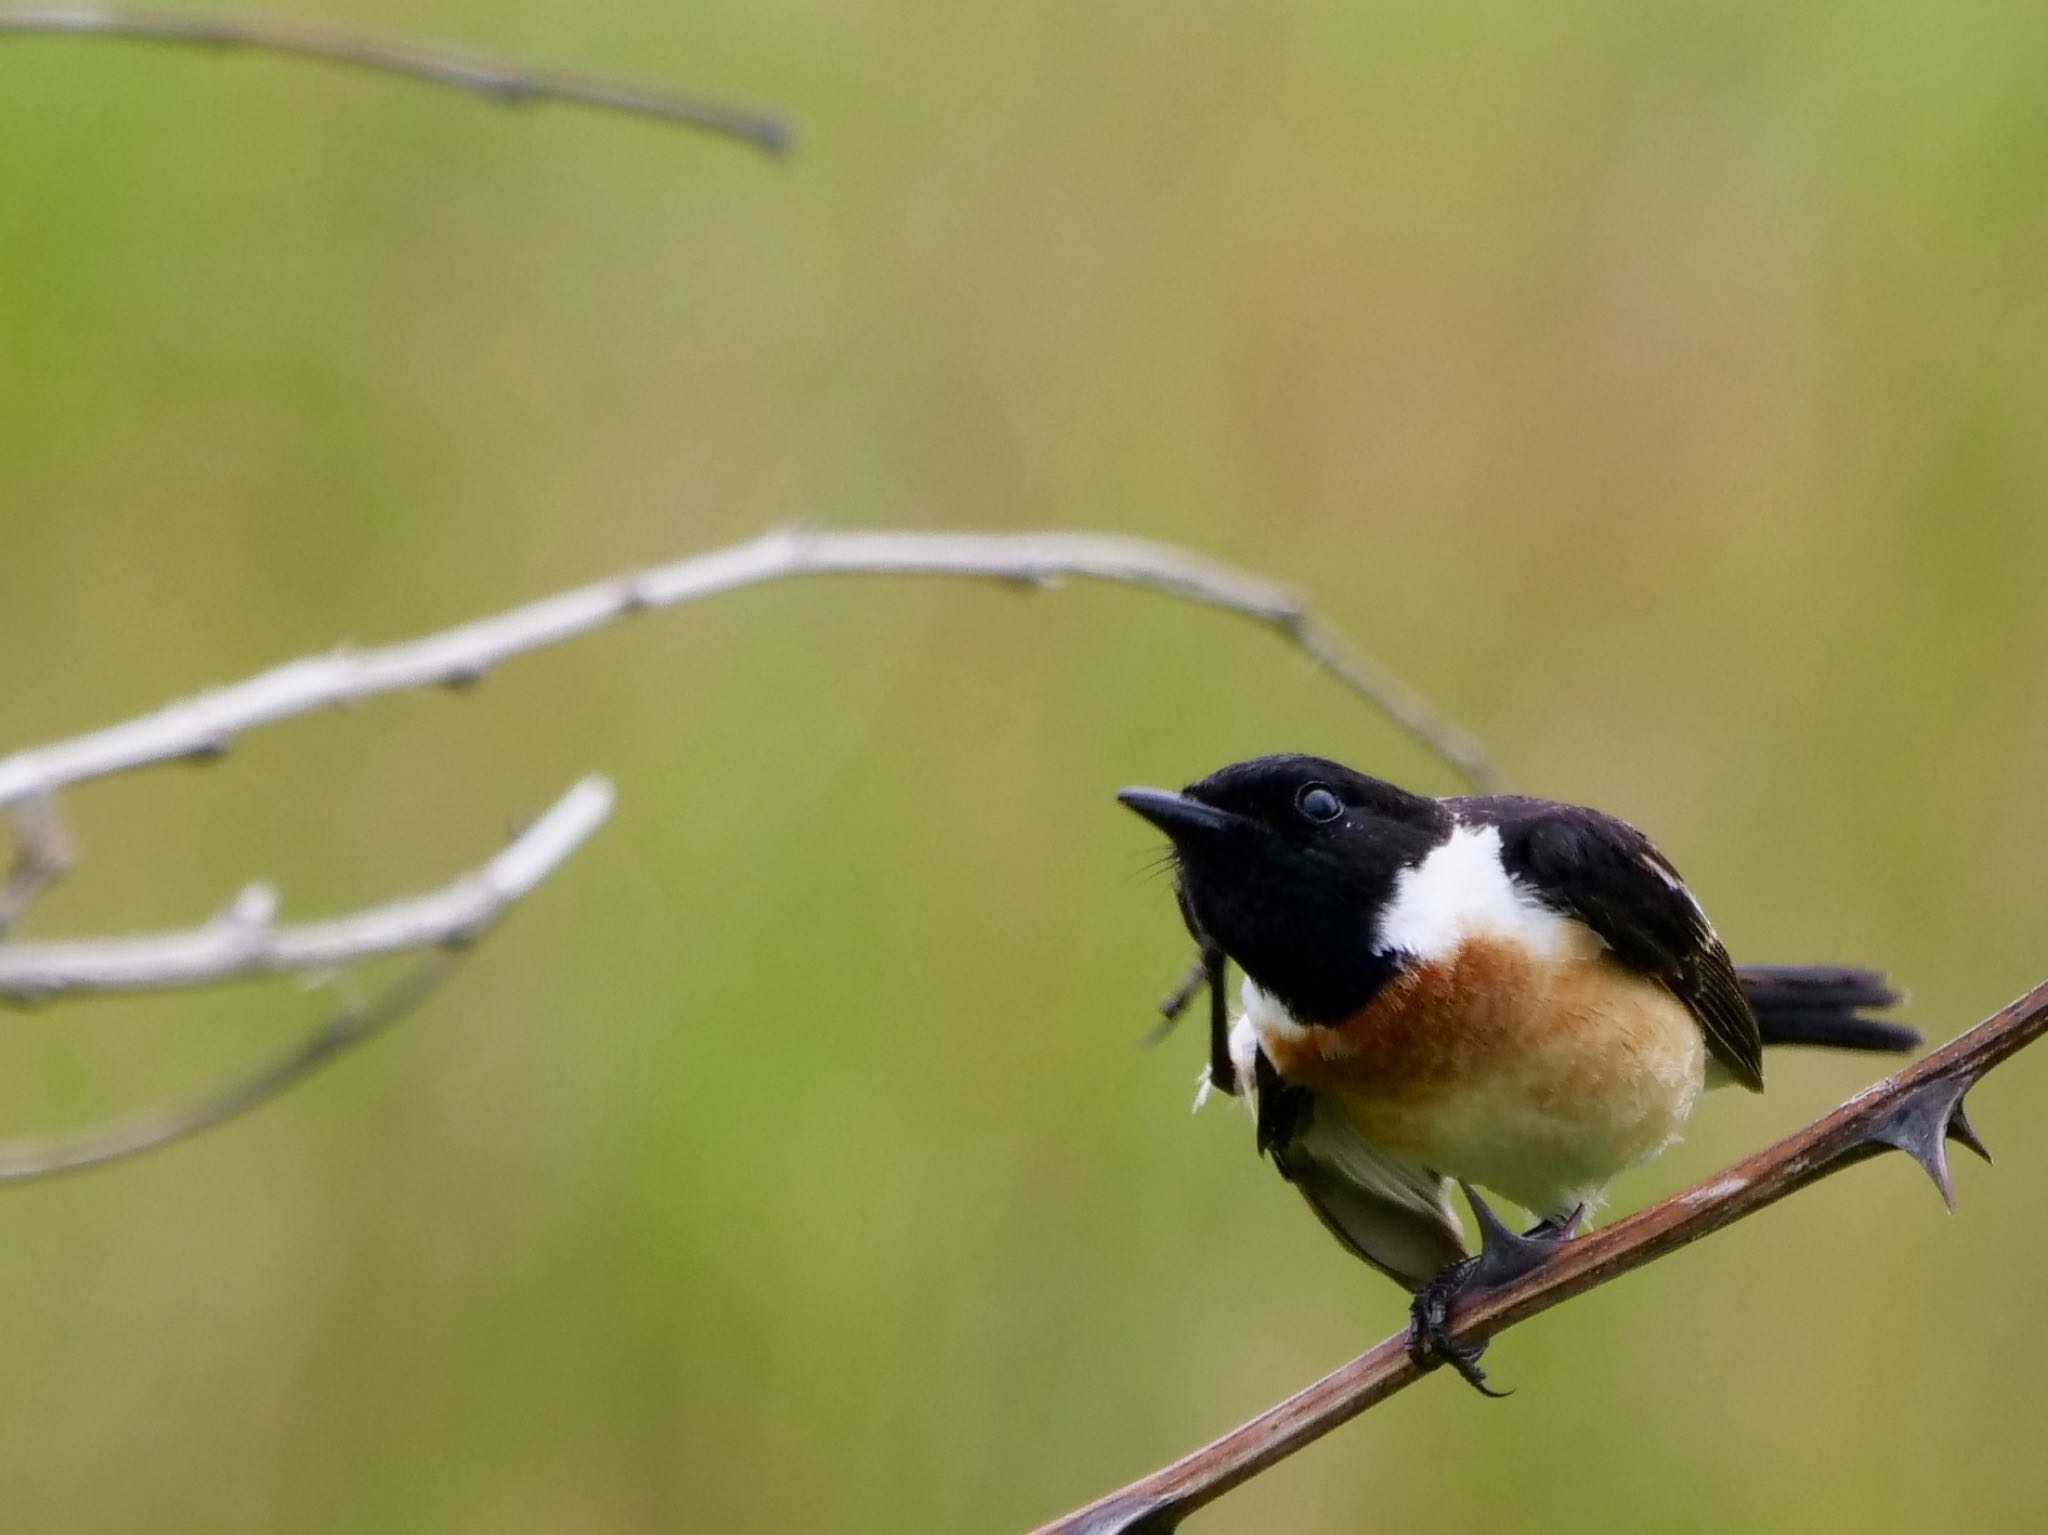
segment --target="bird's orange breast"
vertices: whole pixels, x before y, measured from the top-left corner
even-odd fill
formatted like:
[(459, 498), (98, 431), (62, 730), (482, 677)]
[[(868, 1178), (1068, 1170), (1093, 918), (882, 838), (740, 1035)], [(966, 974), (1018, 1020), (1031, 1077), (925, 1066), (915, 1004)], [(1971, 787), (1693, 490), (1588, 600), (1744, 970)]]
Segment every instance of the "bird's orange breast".
[[(1260, 1032), (1269, 1058), (1282, 1078), (1305, 1085), (1364, 1088), (1393, 1100), (1425, 1100), (1474, 1077), (1518, 1068), (1556, 1047), (1552, 1036), (1572, 1029), (1571, 1009), (1533, 1005), (1539, 997), (1555, 1000), (1558, 964), (1539, 960), (1512, 940), (1468, 939), (1450, 957), (1411, 965), (1381, 989), (1366, 1006), (1336, 1025)], [(1587, 971), (1576, 990), (1598, 989), (1607, 978), (1597, 972), (1610, 967), (1601, 955), (1565, 962)]]
[(1662, 985), (1625, 968), (1589, 932), (1557, 951), (1541, 954), (1507, 936), (1469, 936), (1447, 955), (1409, 966), (1358, 1012), (1334, 1026), (1303, 1026), (1254, 1008), (1251, 1022), (1277, 1074), (1333, 1103), (1371, 1142), (1407, 1153), (1439, 1171), (1485, 1183), (1536, 1209), (1574, 1189), (1594, 1187), (1667, 1145), (1690, 1111), (1704, 1075), (1704, 1038), (1687, 1009)]

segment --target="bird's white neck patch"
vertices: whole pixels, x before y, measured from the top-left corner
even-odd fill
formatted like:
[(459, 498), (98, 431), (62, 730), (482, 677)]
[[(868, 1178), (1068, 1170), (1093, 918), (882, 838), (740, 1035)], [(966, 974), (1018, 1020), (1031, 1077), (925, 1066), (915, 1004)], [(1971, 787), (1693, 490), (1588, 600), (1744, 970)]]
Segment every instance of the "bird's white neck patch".
[(1512, 940), (1540, 957), (1560, 959), (1581, 946), (1591, 930), (1544, 905), (1509, 874), (1502, 863), (1500, 831), (1494, 825), (1456, 825), (1447, 840), (1398, 877), (1392, 897), (1381, 916), (1374, 943), (1381, 952), (1403, 952), (1424, 960), (1449, 957), (1465, 942), (1478, 936)]

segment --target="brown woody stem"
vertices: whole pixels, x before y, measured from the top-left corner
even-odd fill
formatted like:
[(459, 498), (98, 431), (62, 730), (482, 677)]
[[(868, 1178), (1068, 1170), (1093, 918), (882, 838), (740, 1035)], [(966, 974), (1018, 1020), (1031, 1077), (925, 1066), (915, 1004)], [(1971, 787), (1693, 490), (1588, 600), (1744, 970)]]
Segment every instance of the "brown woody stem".
[[(1475, 1343), (1739, 1220), (1840, 1169), (1887, 1149), (1904, 1150), (1923, 1166), (1952, 1206), (1954, 1200), (1945, 1144), (1952, 1139), (1990, 1159), (1963, 1112), (1962, 1098), (1987, 1072), (2048, 1031), (2048, 980), (1933, 1053), (1854, 1097), (1825, 1116), (1746, 1160), (1631, 1216), (1562, 1246), (1545, 1267), (1496, 1289), (1474, 1293), (1458, 1305), (1450, 1332), (1457, 1342)], [(1409, 1357), (1403, 1337), (1396, 1335), (1199, 1450), (1041, 1528), (1035, 1535), (1155, 1535), (1413, 1382), (1426, 1372)]]

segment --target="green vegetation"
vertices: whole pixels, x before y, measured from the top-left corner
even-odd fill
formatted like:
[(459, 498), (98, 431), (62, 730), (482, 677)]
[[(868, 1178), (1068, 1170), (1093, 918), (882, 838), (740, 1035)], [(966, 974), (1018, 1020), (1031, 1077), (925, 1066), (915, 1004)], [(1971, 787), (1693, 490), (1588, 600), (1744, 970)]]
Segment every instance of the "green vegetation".
[[(74, 732), (336, 641), (391, 639), (779, 523), (1104, 527), (1178, 540), (1301, 584), (1357, 639), (1485, 736), (1518, 787), (1603, 804), (1653, 831), (1743, 958), (1887, 963), (1942, 1039), (2048, 969), (2048, 604), (2048, 134), (2041, 11), (1868, 6), (1415, 5), (368, 5), (322, 12), (786, 106), (803, 133), (792, 163), (593, 113), (502, 114), (455, 96), (282, 62), (38, 39), (0, 50), (0, 750)], [(1453, 787), (1440, 768), (1288, 652), (1237, 624), (1137, 593), (849, 583), (778, 586), (642, 622), (513, 666), (468, 697), (407, 697), (254, 735), (221, 767), (108, 782), (70, 799), (87, 862), (36, 914), (40, 934), (194, 922), (259, 875), (304, 916), (427, 885), (487, 856), (510, 820), (593, 768), (618, 779), (618, 817), (402, 1032), (248, 1121), (129, 1167), (3, 1193), (0, 1480), (9, 1532), (1006, 1531), (1055, 1513), (1190, 1447), (1400, 1325), (1404, 1297), (1337, 1251), (1263, 1165), (1230, 1111), (1186, 1115), (1201, 1045), (1131, 1046), (1187, 957), (1149, 835), (1110, 796), (1271, 748), (1319, 749), (1420, 787)], [(1868, 1167), (1505, 1337), (1488, 1360), (1511, 1402), (1430, 1381), (1218, 1506), (1202, 1531), (1801, 1531), (2033, 1530), (2041, 1508), (2043, 1062), (2018, 1060), (1971, 1099), (2000, 1169), (1963, 1162), (1956, 1221), (1902, 1158)], [(0, 1018), (0, 1122), (25, 1134), (201, 1083), (280, 1039), (317, 1004), (281, 985)], [(1683, 1144), (1619, 1191), (1629, 1205), (1702, 1175), (1859, 1087), (1867, 1062), (1785, 1059), (1763, 1100), (1713, 1102)]]

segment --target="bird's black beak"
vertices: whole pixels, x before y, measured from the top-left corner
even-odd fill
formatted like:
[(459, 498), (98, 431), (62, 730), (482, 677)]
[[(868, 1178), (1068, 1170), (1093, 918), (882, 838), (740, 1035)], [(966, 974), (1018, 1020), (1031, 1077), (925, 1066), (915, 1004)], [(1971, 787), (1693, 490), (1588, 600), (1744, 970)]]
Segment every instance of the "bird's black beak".
[(1239, 825), (1242, 818), (1175, 791), (1136, 787), (1123, 790), (1117, 796), (1119, 801), (1163, 831), (1178, 844), (1185, 837), (1226, 832)]

